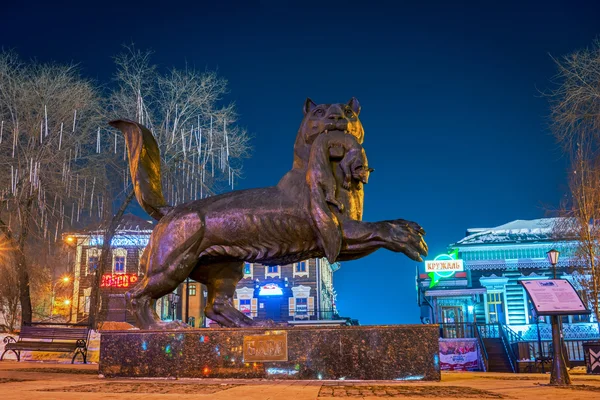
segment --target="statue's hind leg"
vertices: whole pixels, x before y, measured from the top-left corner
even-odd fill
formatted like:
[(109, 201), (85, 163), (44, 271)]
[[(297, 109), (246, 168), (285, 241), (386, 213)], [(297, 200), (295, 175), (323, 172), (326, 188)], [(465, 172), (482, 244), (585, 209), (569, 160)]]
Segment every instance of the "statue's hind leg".
[(168, 252), (154, 252), (150, 247), (145, 250), (141, 260), (141, 267), (146, 269), (146, 274), (139, 284), (126, 294), (129, 309), (137, 321), (137, 326), (142, 329), (165, 329), (186, 327), (183, 323), (176, 321), (171, 322), (161, 321), (155, 310), (156, 300), (172, 292), (187, 278), (198, 262), (199, 246), (196, 242), (188, 242), (187, 245), (180, 246)]
[(199, 265), (196, 270), (192, 273), (191, 277), (203, 283), (207, 286), (208, 295), (207, 304), (204, 312), (207, 317), (225, 327), (239, 327), (256, 325), (253, 320), (238, 310), (233, 305), (233, 299), (237, 283), (243, 276), (243, 262), (231, 262), (205, 265)]

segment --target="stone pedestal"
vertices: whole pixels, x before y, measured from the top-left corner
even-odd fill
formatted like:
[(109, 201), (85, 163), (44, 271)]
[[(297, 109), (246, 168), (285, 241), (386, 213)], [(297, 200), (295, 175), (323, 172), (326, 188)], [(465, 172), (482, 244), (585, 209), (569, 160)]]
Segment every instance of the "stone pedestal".
[(439, 325), (398, 325), (391, 326), (298, 327), (270, 329), (260, 328), (197, 329), (181, 331), (142, 331), (138, 330), (101, 332), (100, 373), (108, 377), (239, 378), (354, 380), (440, 380), (438, 347)]

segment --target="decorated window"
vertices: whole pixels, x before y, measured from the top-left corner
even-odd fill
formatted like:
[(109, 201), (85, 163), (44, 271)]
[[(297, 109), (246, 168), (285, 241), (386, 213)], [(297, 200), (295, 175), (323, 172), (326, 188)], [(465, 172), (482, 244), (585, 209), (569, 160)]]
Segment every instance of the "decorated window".
[(115, 273), (124, 273), (125, 271), (125, 257), (120, 256), (116, 256), (118, 257), (115, 257)]
[(92, 274), (97, 270), (98, 266), (99, 257), (97, 256), (90, 256), (88, 259), (88, 274)]
[(276, 277), (280, 277), (280, 269), (279, 265), (270, 265), (265, 267), (265, 277), (267, 278), (271, 277), (272, 278)]
[(239, 302), (239, 311), (240, 311), (247, 315), (251, 314), (251, 299), (240, 299)]
[(94, 274), (98, 267), (100, 253), (99, 249), (95, 248), (89, 248), (87, 251), (87, 262), (85, 272), (86, 275), (89, 275)]
[(499, 292), (492, 292), (487, 294), (487, 299), (488, 323), (497, 323), (499, 322), (504, 323), (505, 321), (504, 316), (503, 293)]
[(295, 309), (296, 315), (308, 315), (308, 299), (306, 298), (296, 298), (296, 299)]
[(299, 285), (292, 288), (293, 297), (288, 298), (289, 315), (297, 319), (308, 319), (315, 315), (314, 302), (314, 297), (310, 296), (311, 288), (308, 286)]
[(258, 299), (253, 297), (254, 295), (254, 289), (250, 288), (243, 287), (236, 289), (236, 297), (233, 301), (234, 307), (249, 317), (252, 318), (257, 317)]
[(113, 274), (124, 274), (126, 271), (126, 266), (127, 250), (121, 248), (113, 250)]
[(303, 261), (301, 262), (295, 263), (293, 266), (293, 276), (301, 276), (308, 277), (309, 275), (309, 266), (308, 261)]

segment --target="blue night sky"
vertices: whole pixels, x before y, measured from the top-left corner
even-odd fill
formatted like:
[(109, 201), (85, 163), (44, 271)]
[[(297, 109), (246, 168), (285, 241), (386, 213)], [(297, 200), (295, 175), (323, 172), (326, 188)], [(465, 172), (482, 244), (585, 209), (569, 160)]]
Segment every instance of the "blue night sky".
[[(399, 218), (417, 221), (426, 229), (431, 258), (445, 250), (447, 245), (462, 238), (467, 228), (496, 226), (513, 220), (539, 218), (559, 202), (566, 188), (566, 162), (548, 132), (548, 103), (539, 93), (550, 87), (555, 68), (549, 55), (560, 56), (589, 45), (600, 33), (600, 3), (596, 1), (484, 2), (328, 1), (324, 2), (246, 1), (182, 2), (161, 2), (155, 8), (150, 0), (138, 5), (107, 1), (58, 7), (54, 1), (38, 5), (27, 2), (8, 1), (1, 8), (0, 46), (14, 49), (25, 59), (80, 63), (85, 75), (107, 85), (114, 70), (111, 57), (121, 51), (121, 44), (134, 42), (138, 48), (155, 50), (154, 61), (163, 67), (191, 65), (201, 69), (217, 69), (231, 83), (228, 100), (236, 102), (242, 123), (253, 135), (253, 157), (245, 162), (245, 178), (239, 186), (245, 188), (274, 185), (291, 166), (293, 142), (302, 116), (302, 105), (307, 95), (318, 103), (345, 102), (355, 95), (362, 104), (361, 118), (365, 128), (365, 148), (374, 171), (366, 188), (364, 221)], [(360, 319), (361, 324), (419, 323), (415, 287), (415, 263), (402, 255), (381, 250), (364, 259), (344, 264), (335, 276), (340, 314)]]

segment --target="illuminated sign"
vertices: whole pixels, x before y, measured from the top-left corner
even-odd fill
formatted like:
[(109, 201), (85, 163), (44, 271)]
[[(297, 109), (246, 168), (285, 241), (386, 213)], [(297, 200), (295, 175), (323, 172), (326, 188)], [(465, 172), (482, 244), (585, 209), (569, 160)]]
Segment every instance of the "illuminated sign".
[(430, 288), (438, 284), (441, 278), (450, 278), (457, 272), (464, 271), (464, 265), (463, 260), (455, 259), (458, 254), (454, 253), (450, 255), (446, 254), (439, 255), (432, 261), (425, 261), (425, 272), (427, 272), (431, 280), (429, 287)]
[[(148, 245), (150, 235), (134, 235), (129, 236), (117, 235), (111, 241), (111, 247), (130, 246), (140, 247), (144, 247)], [(103, 246), (103, 236), (92, 236), (89, 241), (89, 246)]]
[(103, 274), (100, 287), (104, 287), (106, 288), (110, 287), (115, 288), (127, 288), (134, 285), (138, 282), (138, 276), (135, 274)]
[(263, 286), (260, 288), (259, 295), (282, 295), (283, 293), (281, 288), (275, 284), (271, 283)]

